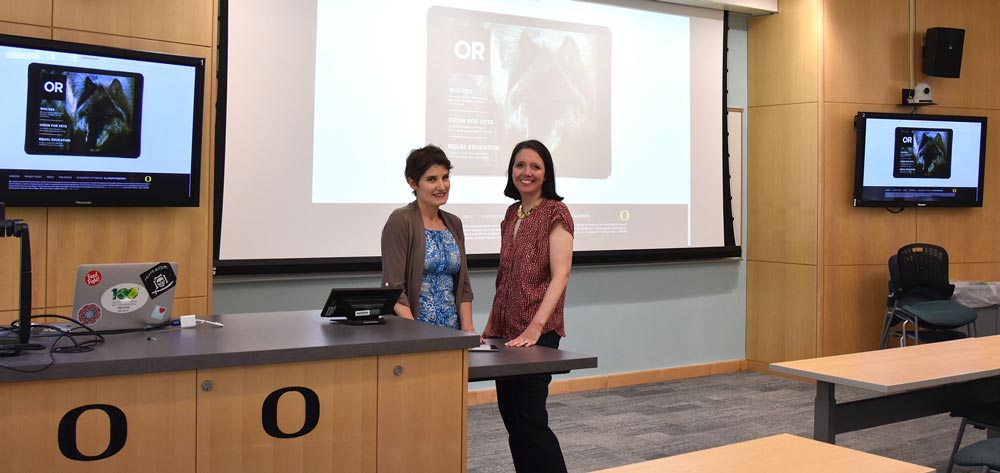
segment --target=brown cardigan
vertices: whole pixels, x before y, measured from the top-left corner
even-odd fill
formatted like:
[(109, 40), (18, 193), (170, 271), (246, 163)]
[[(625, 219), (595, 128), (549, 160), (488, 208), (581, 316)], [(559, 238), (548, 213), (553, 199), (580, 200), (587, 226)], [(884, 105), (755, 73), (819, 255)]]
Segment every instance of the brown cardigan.
[[(410, 308), (413, 315), (417, 315), (424, 265), (426, 244), (423, 221), (415, 200), (408, 205), (397, 209), (392, 212), (386, 222), (381, 235), (382, 283), (383, 287), (400, 287), (405, 288), (398, 302)], [(455, 239), (461, 256), (461, 266), (455, 282), (455, 298), (456, 308), (463, 302), (471, 302), (473, 298), (469, 277), (465, 248), (464, 234), (461, 220), (454, 215), (439, 209), (439, 215), (447, 228)]]

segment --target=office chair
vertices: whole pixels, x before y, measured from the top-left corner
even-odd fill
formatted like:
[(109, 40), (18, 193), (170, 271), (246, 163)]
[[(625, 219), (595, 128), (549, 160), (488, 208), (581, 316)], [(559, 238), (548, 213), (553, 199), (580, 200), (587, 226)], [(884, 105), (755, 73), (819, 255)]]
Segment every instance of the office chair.
[[(901, 247), (888, 261), (890, 275), (886, 308), (879, 348), (886, 348), (890, 335), (899, 335), (901, 346), (905, 346), (907, 338), (912, 338), (916, 345), (921, 341), (932, 342), (963, 338), (974, 333), (977, 313), (972, 309), (950, 300), (955, 288), (948, 280), (948, 254), (942, 247), (924, 243), (916, 243)], [(967, 328), (965, 333), (954, 330), (963, 326)], [(893, 327), (901, 323), (900, 330), (892, 331)]]
[[(1000, 443), (995, 443), (994, 447), (987, 444), (976, 446), (979, 442), (959, 450), (966, 427), (971, 424), (976, 428), (996, 430), (1000, 431), (1000, 401), (973, 403), (954, 410), (949, 414), (953, 417), (961, 417), (962, 421), (949, 461), (946, 473), (951, 473), (954, 465), (958, 464), (964, 466), (987, 466), (993, 469), (1000, 469)], [(989, 440), (1000, 441), (1000, 437)]]
[[(1000, 438), (991, 438), (974, 443), (961, 449), (954, 457), (954, 464), (962, 466), (981, 466), (984, 473), (998, 471), (1000, 471)], [(952, 466), (950, 463), (947, 472), (951, 471)]]

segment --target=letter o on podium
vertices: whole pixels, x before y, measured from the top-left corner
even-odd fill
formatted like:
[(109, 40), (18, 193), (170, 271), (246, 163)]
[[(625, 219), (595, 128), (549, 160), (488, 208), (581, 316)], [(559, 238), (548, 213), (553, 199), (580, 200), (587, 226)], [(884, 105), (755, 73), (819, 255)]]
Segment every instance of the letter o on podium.
[[(271, 393), (265, 398), (261, 409), (262, 425), (265, 432), (272, 437), (285, 439), (299, 437), (307, 434), (313, 430), (318, 424), (320, 413), (320, 402), (317, 394), (309, 388), (298, 386), (293, 386), (280, 389)], [(290, 433), (283, 432), (278, 425), (278, 402), (283, 395), (290, 392), (300, 393), (305, 402), (305, 413), (303, 425), (298, 431)]]
[[(127, 438), (127, 419), (125, 413), (115, 406), (104, 404), (94, 404), (77, 407), (71, 410), (62, 417), (59, 423), (57, 440), (59, 449), (63, 456), (69, 459), (79, 461), (95, 461), (110, 457), (118, 453), (125, 445)], [(108, 416), (110, 432), (108, 447), (101, 453), (92, 457), (85, 455), (79, 450), (77, 442), (77, 424), (81, 415), (90, 410), (101, 410)]]

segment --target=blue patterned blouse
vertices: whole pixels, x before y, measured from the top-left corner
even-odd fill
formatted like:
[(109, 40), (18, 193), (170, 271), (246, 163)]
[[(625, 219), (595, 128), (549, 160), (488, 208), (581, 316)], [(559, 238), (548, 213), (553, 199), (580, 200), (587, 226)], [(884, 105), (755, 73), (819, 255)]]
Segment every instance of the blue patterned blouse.
[(425, 251), (425, 259), (417, 320), (444, 327), (460, 329), (460, 325), (455, 300), (455, 277), (459, 273), (461, 265), (461, 258), (457, 244), (452, 234), (447, 230), (431, 230), (425, 229), (426, 246)]

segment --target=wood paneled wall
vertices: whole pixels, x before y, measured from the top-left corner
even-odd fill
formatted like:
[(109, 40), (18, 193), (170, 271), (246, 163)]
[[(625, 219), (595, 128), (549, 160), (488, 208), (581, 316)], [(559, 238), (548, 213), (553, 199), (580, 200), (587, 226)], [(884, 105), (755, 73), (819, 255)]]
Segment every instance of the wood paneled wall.
[(819, 222), (819, 111), (820, 34), (821, 20), (818, 0), (782, 0), (779, 14), (751, 19), (748, 41), (748, 122), (747, 317), (747, 359), (768, 362), (814, 356), (817, 336), (817, 306)]
[[(1000, 247), (992, 236), (1000, 221), (1000, 192), (990, 192), (1000, 185), (1000, 136), (996, 126), (988, 127), (985, 201), (983, 208), (951, 209), (908, 209), (895, 215), (883, 209), (852, 207), (855, 142), (852, 117), (859, 111), (909, 113), (912, 108), (899, 105), (901, 88), (909, 87), (909, 2), (905, 0), (782, 0), (779, 14), (749, 20), (748, 259), (748, 360), (766, 362), (877, 349), (887, 289), (887, 259), (902, 245), (918, 241), (940, 244), (950, 251), (952, 279), (1000, 280)], [(937, 106), (923, 108), (920, 113), (988, 116), (993, 125), (1000, 119), (1000, 95), (990, 91), (1000, 68), (1000, 31), (994, 25), (1000, 14), (1000, 2), (985, 0), (915, 0), (914, 81), (930, 83)], [(966, 29), (961, 79), (925, 77), (920, 70), (922, 37), (927, 28), (937, 26)], [(803, 183), (815, 183), (816, 197), (808, 200)], [(815, 266), (815, 273), (794, 269), (793, 265)], [(768, 143), (784, 133), (788, 143)], [(815, 155), (807, 152), (809, 142), (816, 144)], [(813, 304), (802, 293), (811, 289)], [(808, 229), (817, 229), (819, 237), (813, 238)], [(786, 189), (772, 189), (778, 183)]]
[[(194, 208), (7, 208), (8, 218), (21, 218), (29, 224), (32, 248), (33, 312), (70, 315), (76, 268), (80, 263), (102, 263), (156, 261), (178, 261), (179, 268), (175, 315), (189, 313), (206, 314), (211, 306), (211, 186), (213, 154), (217, 6), (214, 0), (176, 0), (168, 2), (153, 0), (0, 0), (0, 33), (60, 40), (207, 58), (203, 107), (201, 205)], [(0, 323), (4, 324), (16, 314), (17, 306), (19, 248), (15, 239), (0, 239), (0, 315), (7, 316)]]

